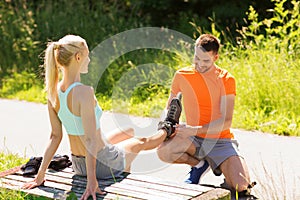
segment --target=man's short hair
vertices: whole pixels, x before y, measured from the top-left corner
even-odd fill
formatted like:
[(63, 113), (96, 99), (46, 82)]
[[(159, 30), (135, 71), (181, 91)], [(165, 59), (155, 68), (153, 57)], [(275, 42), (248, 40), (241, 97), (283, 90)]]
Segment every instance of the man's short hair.
[(210, 34), (203, 34), (197, 39), (195, 44), (197, 48), (198, 47), (201, 47), (205, 49), (207, 52), (212, 51), (216, 54), (218, 54), (219, 46), (220, 48), (220, 43), (219, 39), (214, 36)]

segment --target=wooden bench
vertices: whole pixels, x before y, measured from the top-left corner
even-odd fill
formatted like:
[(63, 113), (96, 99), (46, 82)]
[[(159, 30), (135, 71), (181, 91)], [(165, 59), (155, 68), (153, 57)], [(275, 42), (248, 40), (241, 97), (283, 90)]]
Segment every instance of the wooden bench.
[[(124, 178), (117, 178), (114, 180), (99, 180), (99, 184), (101, 189), (107, 192), (105, 195), (97, 195), (97, 199), (153, 199), (157, 200), (162, 199), (174, 200), (179, 199), (192, 199), (197, 200), (220, 199), (224, 200), (231, 199), (230, 195), (230, 191), (224, 189), (183, 183), (181, 184), (171, 182), (160, 179), (142, 175), (124, 174)], [(24, 190), (20, 188), (24, 183), (33, 179), (33, 177), (23, 177), (19, 168), (15, 168), (0, 174), (0, 187), (12, 190), (16, 190), (24, 192), (27, 194), (40, 197), (42, 199), (78, 199), (83, 193), (86, 186), (86, 177), (79, 176), (74, 174), (71, 168), (67, 168), (64, 170), (59, 172), (48, 170), (46, 174), (46, 180), (44, 185), (30, 190)]]

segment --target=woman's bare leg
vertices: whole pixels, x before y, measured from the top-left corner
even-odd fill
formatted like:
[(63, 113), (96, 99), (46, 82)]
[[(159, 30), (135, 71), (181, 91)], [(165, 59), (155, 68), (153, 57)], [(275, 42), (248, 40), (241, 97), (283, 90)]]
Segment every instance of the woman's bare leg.
[(164, 130), (159, 130), (157, 133), (149, 137), (139, 138), (132, 138), (121, 142), (116, 145), (120, 147), (125, 151), (126, 166), (125, 171), (130, 171), (130, 167), (132, 162), (141, 150), (150, 150), (155, 148), (159, 146), (165, 139), (167, 134), (166, 133)]
[(129, 127), (127, 128), (116, 129), (110, 132), (105, 135), (107, 142), (111, 144), (116, 144), (134, 137), (134, 129)]

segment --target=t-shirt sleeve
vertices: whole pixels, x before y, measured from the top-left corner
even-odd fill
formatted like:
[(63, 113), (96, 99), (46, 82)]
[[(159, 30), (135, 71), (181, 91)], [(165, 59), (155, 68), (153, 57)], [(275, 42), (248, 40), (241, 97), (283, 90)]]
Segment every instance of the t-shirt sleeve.
[(228, 76), (224, 79), (223, 80), (225, 88), (225, 91), (226, 95), (232, 94), (236, 95), (236, 87), (235, 78), (232, 76), (230, 75)]

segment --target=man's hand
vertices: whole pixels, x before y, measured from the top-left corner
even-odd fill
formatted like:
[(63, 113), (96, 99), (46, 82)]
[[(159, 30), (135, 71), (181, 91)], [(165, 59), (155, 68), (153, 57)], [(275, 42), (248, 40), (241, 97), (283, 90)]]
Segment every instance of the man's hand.
[(184, 124), (180, 124), (176, 126), (176, 134), (181, 134), (181, 136), (187, 136), (185, 137), (195, 136), (197, 135), (199, 127), (200, 128), (202, 128), (202, 126), (192, 126)]

